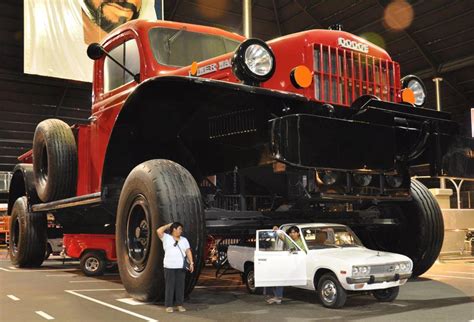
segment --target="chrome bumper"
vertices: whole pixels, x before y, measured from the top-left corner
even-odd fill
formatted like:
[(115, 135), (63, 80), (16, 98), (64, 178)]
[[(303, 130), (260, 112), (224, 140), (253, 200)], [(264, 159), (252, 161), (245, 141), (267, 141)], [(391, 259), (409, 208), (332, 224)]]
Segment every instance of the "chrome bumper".
[(359, 278), (355, 278), (347, 277), (346, 280), (348, 284), (352, 284), (365, 283), (372, 284), (376, 283), (389, 282), (397, 281), (402, 279), (406, 279), (410, 278), (412, 274), (410, 273), (406, 273), (408, 274), (398, 274), (382, 276), (376, 276), (372, 275), (368, 277)]

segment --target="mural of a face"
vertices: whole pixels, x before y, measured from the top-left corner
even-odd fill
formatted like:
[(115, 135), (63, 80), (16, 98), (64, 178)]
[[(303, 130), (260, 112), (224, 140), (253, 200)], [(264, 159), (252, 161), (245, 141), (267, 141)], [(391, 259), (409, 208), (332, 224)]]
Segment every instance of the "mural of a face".
[(84, 2), (85, 12), (88, 17), (105, 32), (109, 32), (122, 24), (138, 17), (142, 6), (142, 0), (81, 0)]

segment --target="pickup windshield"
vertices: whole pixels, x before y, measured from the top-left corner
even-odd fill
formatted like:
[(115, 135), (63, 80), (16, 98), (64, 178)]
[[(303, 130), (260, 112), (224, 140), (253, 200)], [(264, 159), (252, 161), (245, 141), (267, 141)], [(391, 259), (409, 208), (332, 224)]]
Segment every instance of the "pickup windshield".
[(355, 234), (349, 228), (341, 227), (310, 227), (306, 228), (301, 228), (303, 236), (309, 249), (316, 249), (336, 247), (361, 247), (363, 246), (361, 242)]
[(159, 64), (168, 66), (179, 67), (189, 66), (193, 63), (205, 60), (227, 53), (234, 51), (240, 43), (239, 41), (216, 35), (206, 34), (187, 31), (182, 29), (158, 28), (154, 28), (149, 31), (150, 44), (155, 58)]

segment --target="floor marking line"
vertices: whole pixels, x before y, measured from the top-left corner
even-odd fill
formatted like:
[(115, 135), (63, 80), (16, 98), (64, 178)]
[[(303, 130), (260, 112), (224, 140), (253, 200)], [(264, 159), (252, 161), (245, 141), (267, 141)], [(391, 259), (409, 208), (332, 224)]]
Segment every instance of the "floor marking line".
[(8, 269), (0, 267), (0, 270), (7, 271), (5, 272), (21, 273), (40, 272), (63, 272), (74, 271), (78, 271), (78, 269), (43, 269), (45, 270), (37, 269), (17, 269), (11, 270), (13, 269)]
[(123, 298), (121, 299), (116, 299), (117, 301), (131, 305), (135, 306), (140, 305), (145, 305), (150, 303), (142, 302), (138, 301), (132, 298)]
[(46, 313), (42, 311), (35, 311), (35, 313), (48, 320), (54, 320), (55, 318)]
[(69, 283), (92, 283), (109, 282), (119, 282), (122, 280), (83, 280), (81, 281), (69, 281)]
[(17, 297), (13, 295), (7, 295), (7, 297), (8, 297), (14, 301), (18, 301), (21, 300)]
[(474, 277), (463, 277), (457, 276), (443, 275), (427, 274), (421, 276), (426, 277), (443, 277), (450, 278), (461, 279), (465, 279), (474, 280)]
[(76, 292), (74, 291), (70, 291), (66, 290), (65, 292), (81, 297), (85, 299), (105, 306), (116, 310), (136, 317), (150, 322), (158, 322), (158, 320), (153, 319), (125, 309), (119, 307), (93, 298)]
[(113, 291), (126, 290), (123, 288), (119, 288), (121, 289), (83, 289), (69, 290), (65, 290), (66, 292), (71, 291), (75, 292), (79, 292), (96, 291)]

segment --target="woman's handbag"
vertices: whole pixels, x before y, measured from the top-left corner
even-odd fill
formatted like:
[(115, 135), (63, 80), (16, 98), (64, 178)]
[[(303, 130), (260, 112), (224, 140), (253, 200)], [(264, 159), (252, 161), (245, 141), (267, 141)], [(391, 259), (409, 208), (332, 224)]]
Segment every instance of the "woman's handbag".
[(175, 245), (179, 248), (181, 253), (182, 253), (183, 257), (183, 269), (189, 271), (190, 271), (190, 266), (191, 266), (187, 257), (183, 252), (179, 245), (178, 241), (176, 241)]

